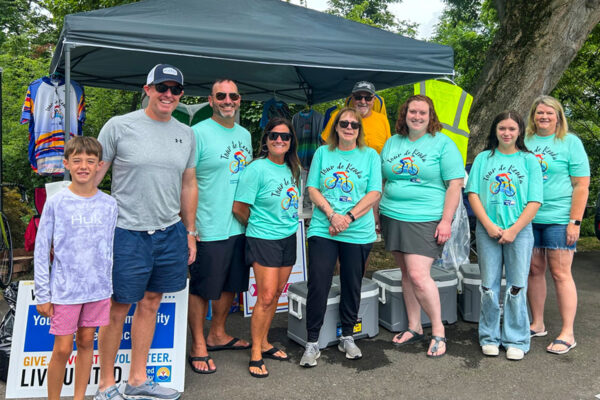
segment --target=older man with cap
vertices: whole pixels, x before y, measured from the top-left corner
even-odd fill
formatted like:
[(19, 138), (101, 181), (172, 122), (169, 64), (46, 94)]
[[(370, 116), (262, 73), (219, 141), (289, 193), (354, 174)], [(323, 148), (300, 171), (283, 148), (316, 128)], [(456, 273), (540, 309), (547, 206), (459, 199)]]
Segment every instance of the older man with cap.
[[(149, 100), (146, 108), (110, 119), (103, 127), (98, 138), (102, 145), (104, 165), (96, 176), (98, 184), (112, 164), (112, 194), (117, 201), (119, 210), (114, 242), (113, 277), (113, 294), (109, 325), (100, 329), (99, 346), (101, 371), (98, 391), (95, 396), (96, 400), (129, 398), (158, 399), (179, 399), (180, 393), (176, 390), (160, 386), (146, 375), (146, 362), (154, 334), (157, 313), (163, 293), (180, 291), (186, 287), (187, 265), (194, 261), (196, 253), (195, 239), (197, 235), (195, 227), (195, 216), (198, 195), (195, 173), (195, 139), (191, 128), (170, 117), (183, 94), (183, 76), (180, 70), (168, 64), (158, 64), (150, 71), (143, 89)], [(122, 337), (124, 322), (132, 304), (137, 304), (131, 325), (131, 361), (128, 381), (121, 396), (117, 388), (114, 373), (114, 362)]]
[[(361, 81), (355, 84), (352, 91), (351, 100), (350, 104), (358, 111), (362, 118), (365, 144), (380, 153), (385, 143), (391, 136), (391, 132), (389, 122), (385, 115), (374, 111), (373, 107), (375, 96), (375, 87), (371, 82)], [(326, 141), (337, 112), (333, 112), (321, 136), (324, 141)]]

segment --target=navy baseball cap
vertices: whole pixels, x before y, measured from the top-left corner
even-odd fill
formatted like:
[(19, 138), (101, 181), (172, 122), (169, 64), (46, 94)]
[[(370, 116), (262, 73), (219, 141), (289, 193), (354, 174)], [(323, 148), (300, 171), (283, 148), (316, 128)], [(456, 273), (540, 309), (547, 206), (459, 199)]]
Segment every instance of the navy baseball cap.
[(167, 81), (173, 81), (178, 83), (183, 86), (184, 81), (183, 79), (183, 75), (179, 69), (171, 65), (167, 64), (158, 64), (152, 68), (147, 77), (146, 85), (150, 85), (159, 83)]

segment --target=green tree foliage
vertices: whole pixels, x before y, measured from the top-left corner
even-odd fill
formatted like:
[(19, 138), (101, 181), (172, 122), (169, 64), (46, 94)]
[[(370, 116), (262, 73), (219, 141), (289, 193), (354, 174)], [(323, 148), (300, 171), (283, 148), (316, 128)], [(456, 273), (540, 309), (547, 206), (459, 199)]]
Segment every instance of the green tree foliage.
[(403, 20), (397, 20), (394, 15), (389, 11), (388, 6), (394, 3), (400, 3), (402, 0), (328, 0), (329, 7), (327, 11), (331, 14), (343, 17), (351, 20), (408, 36), (414, 38), (417, 30), (418, 24)]
[(455, 78), (456, 83), (468, 91), (472, 89), (485, 61), (482, 55), (486, 53), (498, 28), (497, 16), (491, 0), (444, 0), (447, 6), (436, 27), (433, 38), (434, 42), (450, 46), (454, 51), (455, 70), (457, 74)]

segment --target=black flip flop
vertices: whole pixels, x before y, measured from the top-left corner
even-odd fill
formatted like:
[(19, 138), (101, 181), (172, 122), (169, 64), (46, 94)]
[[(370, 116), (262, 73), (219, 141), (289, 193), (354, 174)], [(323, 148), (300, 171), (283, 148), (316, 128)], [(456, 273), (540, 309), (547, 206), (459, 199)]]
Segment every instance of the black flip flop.
[[(258, 368), (262, 370), (262, 366), (264, 366), (264, 362), (263, 359), (259, 359), (261, 360), (250, 360), (249, 363), (249, 367), (254, 367)], [(269, 376), (268, 370), (266, 374), (258, 374), (253, 372), (249, 370), (250, 375), (256, 378), (265, 378)]]
[(442, 342), (447, 343), (447, 338), (433, 335), (432, 334), (431, 339), (434, 340), (434, 344), (431, 348), (431, 353), (433, 354), (426, 354), (427, 357), (432, 358), (438, 358), (442, 357), (446, 354), (447, 348), (446, 348), (444, 353), (440, 354), (435, 354), (438, 352), (439, 348), (439, 344)]
[(232, 340), (227, 343), (223, 345), (207, 346), (207, 351), (212, 351), (233, 350), (243, 350), (247, 349), (251, 347), (251, 345), (249, 344), (245, 346), (235, 346), (236, 343), (240, 341), (240, 339), (234, 337)]
[(267, 358), (280, 361), (285, 361), (289, 360), (289, 356), (284, 357), (278, 356), (275, 354), (281, 350), (275, 346), (270, 349), (266, 351), (262, 352), (262, 354), (263, 358)]
[(411, 338), (406, 341), (400, 343), (396, 342), (392, 342), (394, 346), (400, 347), (406, 345), (423, 341), (423, 340), (425, 338), (425, 334), (420, 334), (415, 331), (411, 329), (407, 329), (406, 331), (403, 331), (394, 336), (395, 339), (396, 337), (400, 338), (403, 336), (405, 332), (408, 332), (413, 335)]
[[(210, 368), (209, 362), (212, 358), (209, 356), (198, 356), (194, 357), (190, 355), (189, 354), (187, 359), (190, 366), (193, 372), (200, 374), (211, 374), (216, 372), (216, 368), (212, 370)], [(202, 370), (198, 368), (196, 368), (193, 364), (193, 362), (205, 362), (207, 366), (210, 369), (206, 370)]]

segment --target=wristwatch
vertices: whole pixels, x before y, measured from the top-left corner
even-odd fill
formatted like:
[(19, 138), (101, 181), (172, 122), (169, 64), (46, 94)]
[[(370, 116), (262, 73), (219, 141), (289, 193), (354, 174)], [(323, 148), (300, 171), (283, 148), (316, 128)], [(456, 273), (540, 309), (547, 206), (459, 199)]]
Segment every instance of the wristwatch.
[(569, 222), (577, 226), (580, 226), (581, 224), (581, 220), (571, 219)]
[(194, 237), (198, 237), (198, 231), (187, 231), (187, 234)]
[(354, 222), (355, 220), (355, 216), (350, 212), (352, 211), (349, 211), (345, 214), (350, 217), (351, 221)]

